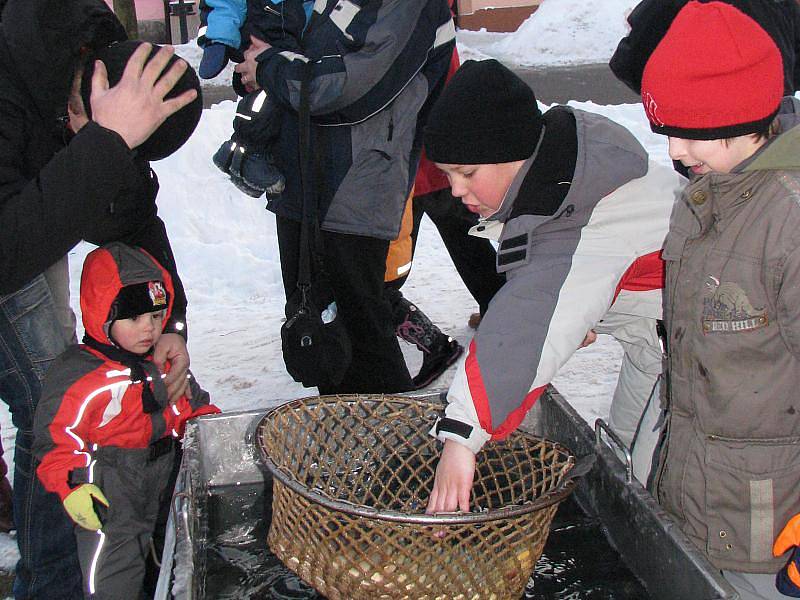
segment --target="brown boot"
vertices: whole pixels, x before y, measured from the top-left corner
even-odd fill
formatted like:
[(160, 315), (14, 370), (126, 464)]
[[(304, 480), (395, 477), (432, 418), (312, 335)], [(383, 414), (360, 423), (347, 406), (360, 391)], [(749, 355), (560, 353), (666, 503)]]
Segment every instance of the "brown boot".
[(468, 326), (472, 329), (477, 329), (481, 321), (482, 317), (480, 313), (472, 313), (469, 318), (468, 322)]
[(7, 533), (16, 528), (13, 521), (12, 488), (7, 478), (3, 477), (0, 481), (0, 532)]

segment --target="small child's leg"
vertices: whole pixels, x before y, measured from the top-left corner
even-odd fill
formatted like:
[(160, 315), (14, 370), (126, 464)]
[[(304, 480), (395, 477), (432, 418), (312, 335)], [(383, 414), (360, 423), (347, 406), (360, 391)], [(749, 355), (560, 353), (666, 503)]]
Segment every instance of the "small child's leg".
[(97, 452), (102, 455), (94, 468), (95, 484), (102, 489), (109, 503), (106, 519), (100, 532), (91, 531), (75, 526), (80, 564), (84, 579), (84, 591), (95, 600), (117, 600), (121, 598), (137, 598), (143, 586), (147, 553), (150, 549), (150, 541), (157, 517), (159, 493), (168, 480), (172, 464), (172, 452), (150, 461), (150, 448), (134, 449), (104, 448)]
[(98, 465), (101, 475), (96, 466), (95, 475), (109, 502), (108, 515), (101, 531), (91, 531), (76, 525), (75, 530), (80, 564), (83, 576), (85, 594), (95, 600), (135, 598), (142, 586), (145, 570), (145, 557), (140, 546), (149, 533), (148, 525), (143, 522), (137, 505), (141, 500), (130, 497), (136, 493), (136, 485), (132, 490), (130, 484), (117, 468), (105, 465)]

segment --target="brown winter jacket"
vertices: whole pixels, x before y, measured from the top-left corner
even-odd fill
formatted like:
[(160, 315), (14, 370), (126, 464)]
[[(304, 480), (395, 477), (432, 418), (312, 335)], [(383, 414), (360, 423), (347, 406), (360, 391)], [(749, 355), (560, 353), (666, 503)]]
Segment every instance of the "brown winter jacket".
[(786, 97), (781, 108), (782, 133), (730, 174), (711, 173), (691, 181), (674, 210), (662, 257), (666, 260), (665, 317), (669, 339), (668, 439), (657, 481), (658, 500), (678, 521), (685, 532), (718, 568), (749, 572), (776, 572), (786, 561), (772, 558), (772, 542), (791, 516), (800, 511), (800, 125), (800, 102)]

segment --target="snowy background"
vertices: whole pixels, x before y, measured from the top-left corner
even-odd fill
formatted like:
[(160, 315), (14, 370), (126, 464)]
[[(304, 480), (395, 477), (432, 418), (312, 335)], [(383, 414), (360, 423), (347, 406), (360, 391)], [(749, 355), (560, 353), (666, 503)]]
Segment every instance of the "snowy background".
[[(283, 368), (279, 334), (284, 304), (273, 214), (265, 211), (263, 199), (254, 199), (239, 192), (211, 162), (212, 153), (231, 133), (235, 103), (227, 100), (204, 111), (201, 121), (190, 141), (174, 155), (153, 165), (160, 179), (159, 212), (167, 226), (189, 301), (189, 346), (194, 374), (223, 410), (255, 409), (309, 394), (309, 390), (292, 381)], [(544, 66), (607, 62), (626, 29), (625, 18), (636, 0), (548, 0), (513, 34), (458, 31), (458, 46), (462, 59), (494, 57), (509, 65)], [(413, 270), (402, 292), (445, 331), (466, 345), (472, 335), (466, 320), (478, 308), (460, 280), (433, 225), (425, 219), (421, 230)], [(606, 417), (622, 352), (612, 339), (601, 335), (597, 343), (578, 352), (553, 383), (590, 423), (597, 417)], [(665, 140), (651, 133), (639, 105), (600, 106), (589, 102), (570, 102), (578, 108), (601, 113), (628, 127), (656, 160), (668, 163)], [(70, 252), (73, 306), (78, 313), (78, 285), (82, 260), (92, 248), (85, 243)], [(0, 403), (0, 422), (6, 461), (13, 470), (14, 430), (4, 404)], [(0, 570), (12, 570), (18, 554), (13, 536), (0, 534)], [(196, 67), (201, 53), (194, 42), (178, 47), (178, 52)], [(422, 360), (418, 350), (401, 342), (413, 375)], [(212, 84), (230, 84), (230, 66)], [(446, 388), (452, 375), (452, 369), (433, 385)]]

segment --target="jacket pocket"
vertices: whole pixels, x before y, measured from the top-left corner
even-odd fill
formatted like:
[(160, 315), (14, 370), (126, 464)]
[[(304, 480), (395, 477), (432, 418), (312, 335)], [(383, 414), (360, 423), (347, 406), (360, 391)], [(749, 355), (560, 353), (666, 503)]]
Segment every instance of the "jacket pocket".
[(800, 437), (763, 440), (722, 438), (708, 435), (706, 442), (706, 471), (707, 475), (705, 511), (708, 525), (707, 551), (710, 557), (729, 564), (766, 563), (774, 561), (771, 550), (774, 538), (791, 516), (797, 512), (797, 490), (800, 483)]
[(324, 220), (324, 229), (371, 236), (392, 240), (398, 236), (403, 211), (410, 188), (410, 158), (415, 135), (418, 113), (427, 95), (427, 85), (421, 76), (416, 76), (391, 104), (366, 120), (351, 126), (352, 164), (338, 187)]

